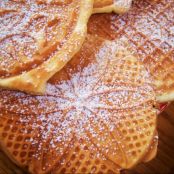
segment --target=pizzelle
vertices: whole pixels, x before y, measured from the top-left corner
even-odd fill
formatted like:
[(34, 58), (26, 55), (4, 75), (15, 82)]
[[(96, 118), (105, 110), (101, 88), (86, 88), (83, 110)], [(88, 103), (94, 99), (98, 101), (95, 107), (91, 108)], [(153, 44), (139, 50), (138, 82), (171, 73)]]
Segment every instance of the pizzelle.
[(130, 45), (131, 45), (135, 52), (139, 56), (139, 60), (142, 61), (145, 66), (153, 78), (156, 89), (156, 96), (157, 101), (161, 103), (165, 102), (174, 101), (174, 39), (174, 34), (173, 30), (174, 26), (172, 20), (174, 16), (174, 1), (162, 0), (155, 1), (141, 0), (136, 0), (131, 9), (128, 13), (119, 16), (114, 14), (110, 14), (94, 15), (91, 19), (88, 26), (88, 32), (91, 34), (95, 34), (106, 39), (112, 40), (116, 40), (122, 37), (126, 39)]
[(4, 90), (0, 90), (0, 144), (2, 148), (11, 159), (23, 168), (29, 168), (30, 172), (35, 174), (39, 173), (94, 173), (102, 171), (119, 173), (120, 169), (130, 168), (144, 159), (156, 134), (156, 111), (153, 107), (155, 100), (155, 96), (150, 76), (141, 63), (137, 61), (136, 55), (134, 55), (128, 45), (122, 41), (109, 41), (89, 34), (81, 50), (60, 72), (56, 74), (50, 79), (46, 90), (46, 94), (42, 96), (33, 96), (19, 92)]
[(47, 81), (67, 63), (81, 47), (86, 35), (86, 26), (88, 19), (92, 12), (93, 0), (64, 0), (66, 1), (58, 0), (9, 0), (5, 1), (0, 1), (0, 19), (1, 23), (0, 28), (0, 87), (19, 90), (31, 93), (44, 93)]

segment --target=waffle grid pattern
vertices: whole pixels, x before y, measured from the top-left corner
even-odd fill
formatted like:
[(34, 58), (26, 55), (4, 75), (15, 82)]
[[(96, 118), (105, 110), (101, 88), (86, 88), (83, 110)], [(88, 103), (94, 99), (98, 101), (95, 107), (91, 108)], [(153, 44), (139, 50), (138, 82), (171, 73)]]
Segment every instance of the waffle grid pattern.
[[(127, 153), (127, 158), (135, 158), (142, 155), (142, 159), (144, 157), (142, 153), (144, 148), (145, 149), (148, 149), (150, 145), (148, 145), (148, 141), (149, 142), (152, 140), (148, 140), (150, 135), (151, 135), (152, 138), (154, 135), (154, 129), (156, 128), (153, 128), (156, 123), (156, 120), (154, 116), (154, 112), (151, 111), (151, 109), (146, 109), (148, 110), (138, 111), (137, 114), (138, 115), (130, 114), (130, 118), (125, 119), (125, 120), (118, 124), (118, 128), (120, 132), (122, 137), (124, 137), (125, 142), (125, 146), (126, 144), (128, 150)], [(137, 135), (137, 130), (142, 130), (138, 133)], [(143, 112), (143, 116), (141, 118), (140, 116)], [(130, 120), (131, 118), (132, 122)], [(146, 150), (144, 150), (145, 153)], [(140, 127), (141, 124), (141, 129)]]
[[(15, 116), (10, 118), (9, 119), (8, 115), (0, 115), (1, 119), (0, 130), (0, 136), (3, 141), (3, 145), (1, 144), (3, 149), (9, 149), (6, 151), (10, 151), (12, 154), (12, 159), (16, 161), (21, 166), (25, 167), (31, 159), (35, 151), (34, 147), (35, 148), (30, 142), (30, 140), (33, 136), (33, 129), (28, 125), (21, 123), (20, 122)], [(28, 126), (27, 128), (25, 127)]]
[(88, 32), (91, 33), (96, 34), (108, 39), (114, 39), (123, 38), (127, 39), (129, 43), (132, 47), (141, 60), (145, 65), (149, 72), (153, 75), (157, 89), (157, 95), (161, 95), (166, 92), (174, 91), (174, 78), (173, 74), (174, 70), (174, 35), (174, 20), (173, 22), (174, 14), (174, 2), (171, 0), (161, 0), (157, 2), (147, 1), (135, 1), (132, 8), (128, 13), (121, 16), (116, 15), (112, 15), (94, 16), (90, 22)]
[[(75, 142), (71, 150), (69, 151), (67, 151), (66, 155), (62, 158), (60, 162), (57, 166), (55, 170), (54, 168), (53, 174), (57, 174), (62, 173), (60, 174), (67, 173), (89, 173), (94, 174), (92, 173), (102, 174), (106, 173), (111, 174), (115, 174), (119, 172), (119, 167), (113, 163), (114, 162), (104, 160), (103, 156), (97, 157), (94, 151), (95, 148), (91, 149), (90, 148), (91, 145), (89, 145), (90, 142), (87, 143), (85, 140), (81, 139), (80, 140)], [(65, 165), (64, 162), (64, 161), (66, 161)]]

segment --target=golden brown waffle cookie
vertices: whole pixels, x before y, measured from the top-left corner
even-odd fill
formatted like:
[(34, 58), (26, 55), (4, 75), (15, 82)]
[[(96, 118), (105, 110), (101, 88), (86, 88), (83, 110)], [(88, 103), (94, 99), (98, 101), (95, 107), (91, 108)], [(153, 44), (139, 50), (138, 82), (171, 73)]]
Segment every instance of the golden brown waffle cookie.
[(120, 14), (127, 12), (130, 8), (132, 3), (132, 0), (94, 0), (94, 8), (93, 13), (107, 13), (114, 12)]
[[(135, 56), (129, 49), (128, 45), (122, 41), (116, 42), (107, 41), (94, 36), (89, 35), (81, 50), (66, 66), (49, 81), (45, 96), (33, 96), (18, 92), (3, 90), (0, 91), (0, 142), (1, 146), (10, 158), (17, 162), (21, 167), (28, 168), (33, 173), (46, 173), (52, 171), (62, 170), (68, 173), (73, 170), (74, 173), (84, 170), (84, 173), (91, 171), (100, 171), (103, 164), (107, 171), (122, 168), (130, 168), (142, 160), (149, 148), (155, 134), (156, 128), (156, 111), (153, 107), (155, 97), (151, 80), (149, 75), (142, 64), (138, 62)], [(85, 165), (89, 159), (89, 165)], [(94, 157), (89, 157), (91, 153)]]
[(57, 72), (79, 51), (86, 35), (86, 26), (88, 19), (92, 12), (93, 0), (50, 0), (8, 0), (6, 1), (0, 1), (0, 19), (1, 23), (0, 28), (0, 87), (14, 89), (32, 93), (44, 93), (47, 80)]
[(174, 1), (170, 0), (160, 0), (155, 2), (148, 0), (140, 1), (142, 0), (138, 0), (134, 2), (133, 6), (127, 14), (120, 16), (114, 14), (110, 14), (94, 15), (91, 19), (89, 23), (89, 33), (92, 33), (108, 39), (115, 39), (124, 38), (128, 40), (129, 44), (133, 47), (135, 51), (139, 56), (139, 58), (144, 64), (153, 77), (156, 87), (157, 101), (162, 102), (174, 100), (174, 38), (174, 21), (172, 20), (174, 17)]

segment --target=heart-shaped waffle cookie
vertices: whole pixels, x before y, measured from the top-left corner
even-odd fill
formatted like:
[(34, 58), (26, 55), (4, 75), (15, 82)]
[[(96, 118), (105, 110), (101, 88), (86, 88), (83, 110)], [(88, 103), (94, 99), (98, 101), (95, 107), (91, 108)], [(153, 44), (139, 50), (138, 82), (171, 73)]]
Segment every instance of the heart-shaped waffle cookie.
[(1, 23), (0, 28), (0, 87), (15, 89), (32, 93), (44, 93), (45, 91), (46, 82), (68, 62), (81, 47), (86, 35), (86, 26), (88, 19), (92, 12), (93, 0), (64, 0), (66, 1), (58, 0), (7, 0), (5, 1), (0, 1), (0, 19)]

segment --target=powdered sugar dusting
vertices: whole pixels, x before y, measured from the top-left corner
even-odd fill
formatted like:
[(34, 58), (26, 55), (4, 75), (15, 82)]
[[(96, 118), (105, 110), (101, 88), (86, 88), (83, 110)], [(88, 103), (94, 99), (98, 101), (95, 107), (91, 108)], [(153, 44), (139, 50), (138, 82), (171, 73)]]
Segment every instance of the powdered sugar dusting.
[(133, 2), (133, 6), (126, 14), (122, 15), (109, 14), (105, 14), (98, 16), (96, 15), (92, 17), (89, 23), (88, 31), (92, 34), (95, 34), (101, 37), (112, 39), (117, 39), (121, 37), (125, 37), (128, 41), (131, 46), (135, 49), (135, 53), (139, 55), (139, 60), (143, 62), (145, 66), (151, 74), (154, 80), (156, 87), (157, 98), (160, 103), (165, 102), (170, 100), (171, 101), (173, 97), (172, 97), (171, 93), (173, 93), (174, 79), (173, 73), (174, 69), (174, 32), (174, 24), (172, 20), (174, 17), (174, 1), (168, 0), (153, 1), (145, 0), (137, 0)]
[(50, 0), (52, 1), (34, 0), (4, 0), (0, 2), (0, 77), (6, 77), (21, 73), (36, 67), (55, 53), (66, 41), (73, 29), (75, 23), (77, 19), (75, 14), (78, 13), (78, 9), (80, 2), (70, 0), (64, 1), (58, 1)]
[[(79, 141), (83, 139), (91, 144), (90, 150), (94, 147), (100, 149), (95, 156), (101, 155), (106, 157), (115, 159), (117, 161), (119, 160), (124, 162), (125, 156), (120, 152), (128, 146), (124, 142), (126, 138), (121, 132), (120, 123), (124, 125), (132, 117), (132, 121), (144, 119), (144, 123), (148, 123), (143, 112), (147, 111), (154, 116), (152, 105), (154, 101), (153, 89), (149, 75), (144, 68), (128, 50), (123, 42), (111, 42), (107, 41), (102, 43), (99, 49), (96, 48), (94, 57), (86, 57), (85, 61), (81, 55), (78, 62), (86, 62), (85, 67), (80, 63), (76, 64), (72, 63), (79, 57), (76, 57), (59, 73), (54, 77), (58, 81), (49, 83), (47, 87), (47, 91), (45, 96), (39, 96), (35, 97), (21, 93), (4, 91), (1, 91), (0, 103), (3, 110), (9, 113), (14, 113), (18, 115), (19, 122), (26, 125), (31, 125), (33, 130), (38, 130), (39, 136), (33, 132), (33, 136), (30, 140), (32, 145), (37, 146), (34, 156), (38, 159), (42, 160), (42, 154), (45, 148), (47, 149), (44, 155), (50, 159), (49, 153), (54, 151), (54, 160), (63, 155), (75, 137)], [(139, 135), (145, 133), (144, 127), (135, 125), (134, 129)], [(93, 43), (93, 38), (91, 35), (86, 42)], [(127, 154), (132, 158), (131, 151), (126, 151)], [(133, 129), (127, 125), (126, 131)], [(149, 136), (153, 136), (153, 128), (152, 131)], [(79, 54), (84, 55), (85, 51)], [(134, 113), (136, 109), (137, 114)]]
[(114, 4), (117, 8), (117, 6), (122, 8), (129, 9), (131, 7), (132, 1), (133, 0), (114, 0)]

